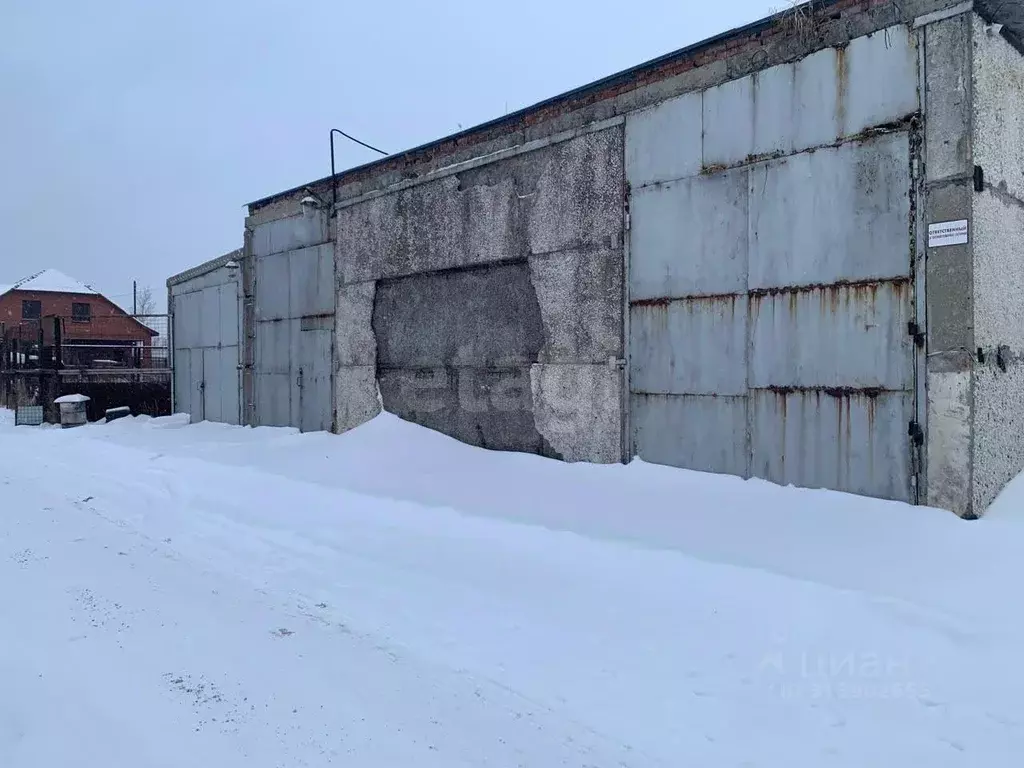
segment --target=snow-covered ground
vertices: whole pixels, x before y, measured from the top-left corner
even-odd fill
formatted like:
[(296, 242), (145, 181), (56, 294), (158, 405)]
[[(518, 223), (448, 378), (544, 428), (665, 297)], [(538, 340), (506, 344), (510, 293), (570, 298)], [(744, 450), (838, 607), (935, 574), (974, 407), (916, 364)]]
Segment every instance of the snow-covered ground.
[(566, 465), (527, 455), (486, 453), (385, 415), (344, 436), (134, 418), (72, 430), (13, 427), (9, 412), (0, 414), (0, 766), (360, 766), (768, 766), (772, 767), (1017, 766), (1024, 746), (1024, 622), (1019, 595), (1024, 573), (1024, 485), (1012, 486), (984, 521), (964, 522), (945, 512), (818, 491), (804, 491), (635, 463), (629, 467)]

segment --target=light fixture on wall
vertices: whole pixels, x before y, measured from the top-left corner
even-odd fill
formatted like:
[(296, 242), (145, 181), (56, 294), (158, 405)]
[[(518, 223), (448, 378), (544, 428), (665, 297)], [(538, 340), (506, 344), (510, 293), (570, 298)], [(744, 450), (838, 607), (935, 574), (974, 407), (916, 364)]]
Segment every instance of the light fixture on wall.
[(308, 195), (300, 201), (302, 212), (305, 217), (310, 218), (323, 207), (322, 202), (317, 198), (311, 195)]

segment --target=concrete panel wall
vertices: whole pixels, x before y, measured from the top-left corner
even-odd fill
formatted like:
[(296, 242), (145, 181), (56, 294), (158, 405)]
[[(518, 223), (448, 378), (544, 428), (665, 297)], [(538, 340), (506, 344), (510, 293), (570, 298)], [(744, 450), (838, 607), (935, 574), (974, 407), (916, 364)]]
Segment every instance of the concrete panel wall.
[(973, 44), (973, 162), (983, 170), (983, 190), (972, 195), (974, 301), (973, 306), (974, 346), (982, 351), (974, 360), (973, 405), (973, 511), (981, 515), (1005, 484), (1024, 469), (1024, 329), (1024, 133), (1024, 56), (976, 15), (970, 21)]
[[(973, 329), (973, 269), (970, 244), (927, 248), (927, 267), (925, 271), (927, 315), (927, 369), (925, 373), (927, 390), (925, 472), (922, 501), (964, 515), (973, 515), (971, 474), (974, 336)], [(925, 201), (922, 228), (931, 223), (971, 218), (973, 160), (971, 130), (972, 95), (971, 14), (967, 13), (924, 26), (919, 33), (924, 41), (925, 65)]]
[(384, 406), (388, 411), (482, 447), (550, 453), (534, 422), (531, 405), (530, 371), (544, 343), (541, 312), (526, 260), (514, 263), (428, 273), (378, 282), (371, 326), (377, 342), (377, 373)]
[(1024, 447), (1019, 438), (1024, 426), (1024, 366), (1019, 365), (1024, 342), (1024, 314), (1020, 299), (1024, 283), (1024, 151), (1024, 58), (1000, 33), (975, 14), (967, 13), (929, 25), (922, 30), (926, 62), (926, 223), (968, 220), (969, 242), (928, 248), (927, 289), (928, 318), (927, 501), (967, 517), (981, 516), (1003, 486), (1024, 468)]
[(473, 443), (489, 447), (546, 453), (570, 460), (615, 461), (621, 460), (622, 372), (613, 362), (622, 356), (623, 141), (620, 125), (589, 132), (516, 156), (345, 205), (337, 212), (337, 314), (336, 424), (343, 431), (373, 416), (381, 407)]

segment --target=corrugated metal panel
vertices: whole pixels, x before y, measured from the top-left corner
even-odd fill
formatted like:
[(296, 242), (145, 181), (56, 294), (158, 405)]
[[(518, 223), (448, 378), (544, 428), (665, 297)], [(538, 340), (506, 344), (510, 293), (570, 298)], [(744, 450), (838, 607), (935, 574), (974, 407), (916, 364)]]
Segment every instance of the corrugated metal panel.
[(634, 394), (630, 396), (634, 433), (639, 457), (648, 462), (687, 467), (696, 470), (745, 476), (747, 472), (746, 412), (747, 397), (681, 396)]
[(257, 320), (283, 319), (290, 316), (289, 311), (290, 290), (289, 273), (290, 258), (287, 252), (257, 259), (254, 261), (256, 286), (255, 309)]
[(325, 242), (329, 240), (327, 218), (319, 214), (310, 216), (301, 214), (264, 223), (254, 228), (252, 238), (252, 253), (257, 259), (270, 255), (303, 248)]
[(241, 373), (239, 365), (239, 351), (237, 346), (222, 348), (219, 361), (221, 368), (220, 379), (222, 383), (220, 391), (222, 422), (230, 424), (241, 424), (240, 402), (241, 398)]
[(755, 75), (753, 154), (760, 155), (795, 152), (831, 143), (841, 135), (840, 83), (846, 54), (834, 48), (828, 48), (794, 63), (776, 66)]
[(191, 393), (194, 385), (191, 375), (191, 352), (187, 349), (180, 350), (176, 347), (174, 356), (173, 369), (174, 386), (173, 391), (174, 398), (173, 409), (175, 413), (189, 413), (191, 405)]
[(201, 304), (200, 317), (199, 347), (216, 347), (221, 341), (220, 335), (222, 328), (220, 294), (219, 286), (205, 289), (194, 295), (198, 296)]
[(300, 333), (301, 377), (301, 411), (300, 418), (302, 431), (313, 431), (330, 430), (331, 424), (331, 330), (307, 330)]
[[(826, 49), (794, 63), (776, 66), (695, 94), (678, 97), (627, 119), (627, 177), (633, 186), (694, 176), (701, 171), (744, 164), (762, 158), (825, 146), (841, 138), (855, 136), (874, 127), (901, 120), (919, 109), (916, 39), (906, 26), (895, 26), (870, 36), (857, 38), (844, 47)], [(702, 95), (702, 118), (695, 120), (693, 114)], [(701, 160), (694, 162), (699, 151)]]
[(743, 169), (724, 173), (651, 186), (637, 191), (631, 198), (632, 237), (631, 247), (638, 257), (633, 259), (630, 274), (630, 296), (634, 300), (743, 292), (747, 286), (748, 172)]
[(704, 131), (703, 154), (703, 166), (707, 168), (732, 165), (746, 162), (753, 152), (754, 92), (752, 77), (745, 77), (704, 91), (703, 110)]
[(290, 322), (286, 320), (278, 320), (257, 323), (255, 359), (256, 368), (261, 373), (287, 374), (290, 370), (290, 356), (289, 351), (290, 337)]
[(194, 421), (206, 420), (239, 423), (238, 403), (240, 399), (238, 375), (240, 310), (238, 276), (222, 270), (201, 274), (173, 285), (174, 407), (177, 412), (189, 412)]
[(687, 94), (668, 100), (650, 109), (627, 116), (626, 125), (627, 146), (626, 159), (626, 178), (634, 190), (651, 183), (691, 177), (698, 174), (702, 166), (702, 93)]
[(911, 499), (911, 447), (906, 428), (914, 416), (914, 347), (906, 329), (912, 315), (910, 197), (910, 134), (895, 125), (917, 109), (917, 62), (907, 30), (898, 28), (704, 92), (702, 170), (679, 166), (690, 178), (669, 181), (656, 175), (659, 152), (674, 169), (679, 149), (664, 141), (654, 110), (634, 127), (627, 118), (627, 158), (642, 158), (630, 200), (630, 372), (632, 436), (637, 453), (646, 460), (692, 468), (765, 477), (776, 482), (826, 487), (903, 500)]
[[(839, 138), (859, 134), (875, 126), (898, 121), (919, 110), (916, 40), (905, 26), (896, 26), (868, 37), (856, 38), (847, 47), (825, 49), (795, 63), (777, 66), (750, 76), (753, 119), (752, 155), (759, 156), (800, 151), (829, 144)], [(735, 113), (736, 119), (745, 119), (748, 110)]]
[(332, 403), (330, 380), (332, 365), (330, 342), (336, 291), (334, 272), (334, 246), (327, 243), (266, 256), (255, 260), (257, 285), (256, 298), (257, 328), (255, 385), (258, 424), (299, 427), (303, 431), (329, 429), (332, 421)]
[(756, 390), (751, 392), (751, 474), (782, 484), (827, 488), (873, 496), (903, 500), (911, 498), (910, 445), (906, 425), (915, 417), (912, 392), (868, 394), (831, 394), (824, 392), (779, 392)]
[(631, 386), (634, 392), (692, 394), (745, 395), (747, 388), (746, 353), (747, 302), (745, 297), (727, 296), (713, 299), (692, 299), (650, 304), (634, 304), (631, 308), (630, 338), (631, 360)]
[(912, 343), (907, 331), (911, 315), (911, 287), (909, 281), (853, 286), (840, 286), (751, 297), (750, 387), (772, 386), (877, 388), (897, 390), (913, 388)]
[(849, 136), (858, 134), (873, 126), (893, 122), (919, 110), (918, 53), (916, 47), (916, 37), (908, 26), (893, 26), (877, 33), (852, 40), (846, 50), (847, 67), (845, 97), (842, 102), (844, 120), (842, 135)]
[(276, 373), (258, 372), (255, 378), (256, 411), (258, 416), (259, 425), (266, 426), (289, 426), (291, 422), (291, 396), (292, 378), (289, 373)]
[(294, 317), (333, 313), (335, 304), (334, 255), (333, 245), (326, 244), (290, 252), (287, 257), (289, 274), (287, 283), (289, 290), (287, 316)]
[(749, 286), (755, 289), (877, 279), (909, 275), (910, 160), (908, 136), (900, 133), (789, 157), (753, 167), (750, 172), (750, 235)]
[(222, 404), (223, 400), (222, 395), (223, 387), (229, 383), (223, 380), (223, 368), (221, 364), (221, 350), (214, 348), (203, 349), (204, 389), (204, 401), (203, 406), (205, 419), (210, 421), (219, 422), (225, 421)]
[(189, 390), (189, 411), (193, 424), (206, 419), (204, 403), (205, 372), (204, 367), (204, 350), (196, 348), (189, 350), (191, 360), (191, 380)]
[(173, 317), (174, 327), (173, 337), (175, 349), (188, 349), (200, 346), (200, 331), (202, 324), (202, 307), (201, 294), (193, 292), (174, 297)]
[[(771, 68), (755, 74), (751, 78), (756, 95), (752, 94), (753, 115), (752, 119), (753, 131), (751, 153), (756, 155), (793, 152), (798, 134), (794, 130), (794, 120), (802, 111), (798, 107), (804, 101), (797, 93), (796, 65), (789, 64)], [(811, 109), (816, 113), (821, 114), (821, 106), (816, 105)], [(828, 142), (829, 138), (827, 134), (822, 137), (822, 143)]]
[(219, 287), (218, 292), (219, 316), (220, 325), (218, 336), (218, 343), (223, 346), (237, 347), (239, 340), (239, 327), (241, 319), (241, 309), (239, 300), (237, 283), (232, 282)]

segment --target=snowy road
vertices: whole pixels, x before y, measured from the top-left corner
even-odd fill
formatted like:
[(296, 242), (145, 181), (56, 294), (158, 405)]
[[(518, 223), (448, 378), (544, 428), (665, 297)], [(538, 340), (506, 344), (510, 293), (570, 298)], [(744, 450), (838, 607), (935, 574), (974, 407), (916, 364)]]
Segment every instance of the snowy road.
[(129, 421), (68, 431), (0, 426), (0, 761), (2, 766), (422, 766), (1016, 766), (1024, 740), (1024, 667), (1018, 658), (1024, 631), (1018, 605), (1024, 526), (1012, 515), (970, 525), (939, 512), (821, 492), (805, 492), (648, 466), (572, 467), (531, 457), (486, 453), (385, 416), (343, 437), (201, 425), (182, 428), (180, 420)]

